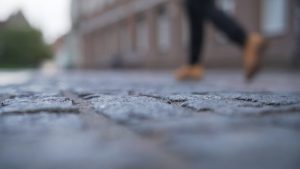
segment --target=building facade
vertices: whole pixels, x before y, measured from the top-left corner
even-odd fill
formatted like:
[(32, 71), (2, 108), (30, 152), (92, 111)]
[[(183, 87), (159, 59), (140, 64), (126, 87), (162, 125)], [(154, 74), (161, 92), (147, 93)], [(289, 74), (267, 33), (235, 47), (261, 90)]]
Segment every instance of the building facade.
[[(79, 56), (77, 56), (77, 67), (88, 68), (131, 67), (156, 68), (172, 68), (183, 64), (187, 61), (189, 28), (183, 7), (182, 0), (73, 0), (72, 5), (72, 12), (73, 32), (78, 42), (75, 48)], [(296, 45), (295, 37), (296, 37), (294, 20), (295, 0), (218, 0), (218, 5), (224, 10), (237, 19), (249, 32), (259, 32), (266, 36), (270, 42), (270, 47), (267, 52), (265, 62), (269, 65), (290, 65)], [(233, 45), (220, 33), (210, 24), (207, 24), (206, 35), (206, 40), (204, 52), (204, 61), (207, 66), (235, 67), (241, 64), (242, 61), (240, 49)]]
[(294, 65), (293, 63), (294, 67), (295, 67), (299, 69), (300, 67), (300, 0), (297, 0), (298, 4), (297, 2), (297, 10), (295, 11), (296, 13), (296, 19), (295, 17), (296, 22), (297, 40), (296, 45), (297, 43), (297, 47), (296, 47), (293, 61)]

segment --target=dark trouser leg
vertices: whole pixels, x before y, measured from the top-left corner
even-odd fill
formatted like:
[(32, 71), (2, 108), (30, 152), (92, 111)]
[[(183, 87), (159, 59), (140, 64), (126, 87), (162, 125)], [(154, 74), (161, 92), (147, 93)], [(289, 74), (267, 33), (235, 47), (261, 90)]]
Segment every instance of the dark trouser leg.
[(243, 48), (244, 47), (246, 43), (247, 35), (246, 31), (242, 28), (242, 26), (238, 24), (235, 20), (226, 14), (226, 13), (215, 7), (212, 7), (209, 11), (208, 10), (210, 19), (217, 28), (223, 32), (224, 32), (227, 37), (232, 41), (238, 45)]
[(214, 25), (220, 30), (225, 33), (226, 36), (231, 40), (241, 47), (245, 47), (247, 36), (247, 34), (243, 28), (233, 19), (224, 12), (217, 8), (215, 4), (214, 0), (186, 0), (186, 6), (187, 14), (190, 24), (190, 54), (189, 64), (193, 65), (201, 62), (201, 56), (198, 55), (202, 52), (203, 45), (204, 31), (204, 26), (205, 20), (211, 20)]
[(204, 31), (204, 18), (205, 20), (204, 13), (202, 13), (200, 14), (197, 8), (193, 2), (187, 1), (186, 6), (186, 10), (189, 23), (190, 36), (189, 45), (189, 63), (190, 65), (194, 65), (200, 62), (199, 54), (202, 52), (203, 41)]

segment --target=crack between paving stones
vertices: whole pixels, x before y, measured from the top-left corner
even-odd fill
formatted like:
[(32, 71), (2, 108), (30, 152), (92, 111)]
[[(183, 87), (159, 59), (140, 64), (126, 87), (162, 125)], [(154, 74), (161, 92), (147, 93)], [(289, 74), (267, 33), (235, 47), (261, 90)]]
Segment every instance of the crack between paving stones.
[[(83, 99), (78, 95), (71, 91), (62, 91), (63, 96), (68, 98), (71, 99), (74, 105), (78, 106), (78, 109), (81, 116), (84, 117), (87, 123), (91, 123), (90, 122), (89, 120), (96, 119), (96, 123), (98, 124), (103, 123), (119, 127), (125, 129), (132, 134), (136, 135), (138, 134), (134, 132), (128, 128), (122, 123), (115, 122), (114, 120), (102, 113), (96, 111), (88, 100)], [(101, 127), (102, 125), (103, 124), (99, 125), (95, 125), (97, 126), (92, 125), (92, 127)], [(87, 126), (91, 126), (90, 124)]]
[[(106, 117), (102, 114), (97, 113), (90, 104), (89, 102), (81, 98), (76, 94), (71, 91), (63, 91), (61, 92), (63, 96), (71, 100), (72, 100), (73, 105), (78, 107), (79, 113), (85, 123), (86, 127), (90, 127), (92, 128), (101, 126), (105, 124), (106, 125), (110, 125), (111, 122), (107, 120), (107, 117)], [(100, 125), (98, 124), (103, 123)]]
[(188, 106), (184, 104), (187, 100), (186, 99), (182, 100), (174, 100), (165, 98), (158, 96), (149, 95), (145, 94), (139, 94), (136, 96), (141, 96), (155, 99), (160, 101), (166, 104), (172, 105), (178, 107), (179, 107), (186, 110), (191, 112), (192, 113), (197, 113), (195, 114), (202, 113), (210, 113), (219, 115), (223, 115), (224, 114), (220, 114), (214, 111), (213, 109), (207, 108), (198, 109)]
[[(164, 138), (160, 136), (164, 133), (158, 133), (147, 135), (140, 134), (132, 130), (126, 126), (126, 125), (114, 122), (112, 119), (102, 114), (100, 114), (96, 111), (94, 109), (90, 103), (88, 101), (81, 98), (77, 95), (71, 92), (67, 91), (68, 92), (63, 92), (64, 94), (63, 95), (68, 98), (72, 100), (74, 104), (80, 107), (89, 107), (87, 108), (79, 108), (80, 112), (80, 113), (87, 114), (87, 112), (89, 112), (88, 114), (93, 114), (93, 116), (97, 116), (97, 117), (93, 119), (98, 119), (96, 123), (102, 123), (103, 119), (107, 122), (114, 126), (119, 127), (130, 133), (139, 139), (159, 146), (159, 142), (164, 142), (159, 140)], [(136, 94), (135, 92), (134, 96), (147, 97), (155, 99), (160, 101), (166, 104), (169, 104), (183, 108), (192, 112), (196, 112), (197, 113), (201, 112), (212, 113), (222, 116), (226, 116), (243, 117), (247, 118), (248, 117), (257, 117), (268, 116), (274, 114), (279, 114), (283, 112), (293, 113), (297, 113), (300, 112), (300, 108), (289, 108), (282, 110), (261, 112), (260, 114), (243, 114), (237, 115), (223, 114), (216, 112), (210, 112), (210, 109), (207, 109), (199, 110), (192, 107), (187, 106), (185, 107), (181, 105), (186, 101), (184, 100), (180, 100), (176, 101), (158, 96), (156, 96), (145, 94)], [(163, 148), (162, 147), (162, 151), (163, 151), (170, 155), (180, 159), (180, 154), (173, 154), (175, 153), (170, 151)], [(285, 126), (273, 124), (271, 125), (274, 126), (282, 128), (286, 128)]]
[(80, 96), (75, 93), (71, 91), (61, 91), (62, 95), (67, 98), (71, 99), (74, 105), (78, 106), (79, 114), (81, 118), (84, 122), (86, 127), (90, 129), (94, 129), (96, 130), (100, 128), (101, 127), (105, 127), (106, 130), (118, 130), (123, 134), (128, 134), (139, 141), (140, 141), (146, 145), (156, 148), (158, 151), (167, 157), (171, 159), (171, 162), (175, 163), (173, 164), (175, 169), (185, 168), (187, 167), (182, 167), (182, 165), (187, 165), (180, 159), (182, 159), (179, 154), (175, 154), (170, 151), (169, 151), (161, 146), (161, 142), (163, 142), (162, 138), (159, 134), (155, 135), (147, 136), (142, 135), (135, 132), (126, 126), (115, 122), (111, 119), (105, 116), (101, 113), (101, 114), (98, 113), (88, 101), (81, 98), (80, 97)]
[(251, 113), (247, 112), (243, 113), (236, 113), (222, 114), (220, 113), (218, 114), (226, 116), (231, 117), (240, 117), (244, 118), (261, 117), (266, 117), (274, 115), (295, 114), (300, 114), (300, 107), (293, 107), (291, 108), (282, 108), (278, 110), (264, 110), (260, 111), (257, 113)]
[(251, 98), (246, 98), (239, 97), (231, 99), (234, 101), (242, 101), (248, 103), (260, 103), (262, 107), (263, 106), (270, 106), (274, 107), (289, 106), (299, 104), (299, 102), (289, 103), (283, 103), (285, 104), (281, 103), (264, 102)]
[(55, 114), (79, 114), (79, 110), (76, 108), (50, 108), (47, 108), (43, 109), (30, 110), (26, 110), (20, 111), (21, 110), (15, 111), (7, 111), (0, 113), (0, 116), (5, 116), (22, 115), (38, 114), (42, 113)]
[(263, 111), (259, 114), (262, 116), (266, 116), (280, 114), (300, 114), (300, 107), (292, 107), (290, 108), (284, 108), (277, 110), (269, 110)]
[[(155, 99), (160, 101), (166, 104), (168, 104), (176, 106), (190, 111), (194, 113), (211, 113), (222, 116), (226, 116), (231, 117), (231, 116), (249, 117), (256, 117), (274, 115), (284, 113), (295, 114), (300, 113), (300, 107), (284, 108), (285, 109), (273, 110), (267, 110), (263, 111), (258, 114), (234, 114), (225, 114), (219, 113), (209, 108), (197, 109), (184, 104), (187, 101), (185, 100), (179, 101), (175, 101), (163, 97), (146, 94), (138, 94), (135, 96), (141, 96)], [(264, 106), (269, 106), (276, 107), (289, 106), (294, 104), (279, 105), (270, 103), (261, 103), (263, 107)], [(232, 100), (239, 101), (243, 101), (251, 103), (259, 103), (259, 101), (252, 99), (234, 99)], [(251, 106), (250, 106), (248, 107), (253, 107)]]

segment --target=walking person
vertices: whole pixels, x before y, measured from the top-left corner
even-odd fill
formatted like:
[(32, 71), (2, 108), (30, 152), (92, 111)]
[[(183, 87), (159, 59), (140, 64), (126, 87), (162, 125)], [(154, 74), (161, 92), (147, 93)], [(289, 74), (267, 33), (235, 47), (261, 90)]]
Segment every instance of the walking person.
[(257, 33), (248, 33), (244, 30), (242, 26), (237, 23), (234, 19), (229, 16), (223, 11), (218, 8), (215, 3), (215, 0), (185, 0), (185, 6), (187, 15), (190, 25), (190, 38), (189, 61), (188, 65), (181, 67), (176, 73), (176, 78), (179, 80), (199, 80), (203, 77), (204, 73), (204, 69), (202, 63), (202, 55), (204, 35), (204, 26), (207, 21), (212, 22), (214, 26), (225, 34), (228, 38), (231, 41), (240, 47), (243, 51), (244, 67), (245, 77), (249, 80), (253, 78), (256, 74), (260, 68), (261, 60), (260, 54), (265, 44), (265, 40), (262, 36)]

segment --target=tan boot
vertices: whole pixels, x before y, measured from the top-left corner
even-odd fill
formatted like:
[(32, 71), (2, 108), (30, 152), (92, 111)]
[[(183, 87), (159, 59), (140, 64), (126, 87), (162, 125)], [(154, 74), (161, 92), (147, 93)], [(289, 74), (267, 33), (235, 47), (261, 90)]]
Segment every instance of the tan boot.
[(260, 35), (256, 33), (252, 33), (248, 38), (246, 44), (246, 46), (244, 50), (244, 66), (245, 76), (247, 80), (250, 80), (257, 74), (261, 67), (261, 54), (263, 51), (266, 45), (266, 42), (264, 38)]
[(202, 77), (204, 72), (203, 67), (200, 65), (195, 65), (191, 66), (183, 66), (183, 67), (178, 69), (176, 72), (176, 79), (179, 80), (201, 80)]
[(193, 67), (192, 65), (191, 75), (191, 79), (194, 80), (201, 80), (203, 77), (204, 73), (204, 69), (202, 65), (194, 65)]

